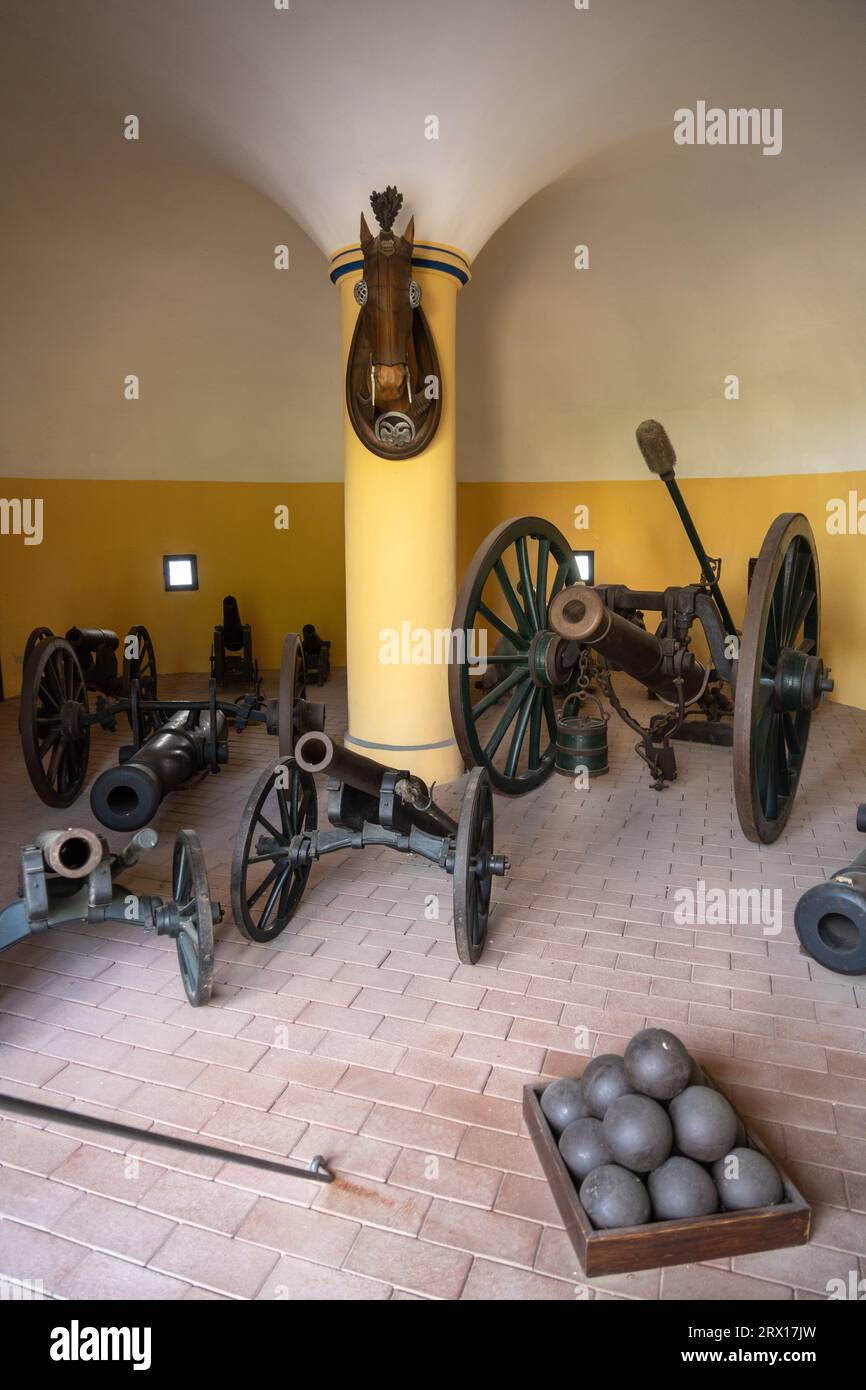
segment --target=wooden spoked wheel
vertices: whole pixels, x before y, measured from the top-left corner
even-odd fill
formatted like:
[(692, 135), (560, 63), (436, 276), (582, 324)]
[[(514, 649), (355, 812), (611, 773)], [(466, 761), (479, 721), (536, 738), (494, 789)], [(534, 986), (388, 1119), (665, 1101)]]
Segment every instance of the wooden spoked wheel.
[[(556, 715), (554, 696), (565, 692), (576, 671), (578, 644), (563, 640), (547, 625), (549, 603), (562, 587), (579, 579), (575, 556), (565, 537), (552, 524), (536, 516), (509, 520), (495, 529), (478, 548), (461, 586), (452, 622), (452, 639), (461, 646), (449, 669), (449, 698), (455, 737), (467, 767), (485, 767), (495, 790), (517, 795), (538, 786), (552, 771), (555, 757)], [(507, 639), (495, 650), (496, 683), (480, 694), (477, 688), (478, 658), (498, 637)]]
[[(152, 701), (157, 699), (158, 675), (154, 646), (147, 628), (138, 624), (130, 628), (124, 639), (124, 653), (129, 638), (135, 638), (138, 655), (134, 657), (123, 655), (123, 695), (129, 697), (133, 680), (138, 679), (138, 700)], [(147, 739), (164, 722), (159, 711), (139, 711), (141, 741)], [(131, 726), (133, 722), (132, 710), (126, 713)]]
[(492, 891), (493, 817), (493, 799), (489, 776), (485, 768), (477, 767), (470, 774), (464, 796), (455, 844), (453, 900), (455, 942), (460, 962), (473, 965), (480, 957), (486, 943)]
[(77, 799), (86, 780), (90, 743), (90, 728), (83, 720), (88, 713), (87, 689), (82, 668), (73, 648), (64, 638), (51, 636), (37, 642), (25, 666), (19, 714), (19, 728), (24, 759), (31, 782), (39, 798), (48, 806), (67, 807)]
[(299, 700), (306, 698), (306, 672), (302, 642), (296, 633), (287, 633), (284, 638), (282, 650), (278, 700), (278, 728), (279, 750), (281, 757), (290, 757), (293, 751), (295, 734), (294, 723), (294, 710)]
[(735, 799), (740, 823), (746, 836), (754, 842), (771, 843), (779, 837), (790, 815), (803, 764), (812, 715), (823, 694), (832, 687), (819, 656), (820, 622), (820, 580), (814, 537), (808, 521), (801, 513), (781, 514), (770, 527), (759, 554), (749, 592), (737, 667), (734, 721), (733, 766)]
[(242, 816), (235, 845), (231, 877), (232, 910), (235, 922), (242, 933), (254, 942), (267, 942), (279, 935), (289, 923), (303, 894), (310, 872), (310, 864), (295, 868), (290, 864), (287, 852), (293, 838), (305, 830), (315, 830), (317, 822), (317, 794), (313, 777), (289, 757), (266, 769), (251, 792)]
[(207, 1003), (211, 997), (214, 957), (213, 912), (203, 852), (196, 832), (190, 829), (178, 831), (174, 848), (172, 881), (174, 902), (179, 921), (175, 940), (181, 977), (188, 1000), (195, 1007)]
[(51, 629), (47, 627), (36, 627), (30, 633), (27, 639), (23, 656), (23, 665), (25, 668), (32, 652), (39, 643), (54, 635)]

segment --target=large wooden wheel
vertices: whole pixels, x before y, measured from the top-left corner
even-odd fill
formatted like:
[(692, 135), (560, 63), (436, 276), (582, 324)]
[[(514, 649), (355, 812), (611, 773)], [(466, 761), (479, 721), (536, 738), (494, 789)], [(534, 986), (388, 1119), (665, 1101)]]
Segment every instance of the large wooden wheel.
[(278, 703), (278, 727), (279, 749), (281, 757), (288, 757), (292, 754), (295, 738), (294, 713), (297, 703), (306, 697), (306, 671), (302, 642), (296, 633), (289, 633), (284, 636), (281, 658)]
[(88, 712), (87, 690), (83, 670), (74, 649), (64, 638), (51, 636), (38, 641), (32, 650), (24, 670), (19, 716), (19, 729), (25, 763), (34, 790), (46, 805), (66, 808), (78, 798), (86, 779), (90, 744), (90, 728), (83, 721)]
[(455, 942), (460, 961), (465, 964), (476, 964), (486, 944), (492, 889), (493, 821), (493, 800), (489, 778), (485, 768), (477, 767), (470, 773), (463, 801), (454, 850), (454, 875), (453, 898)]
[[(123, 656), (123, 695), (128, 698), (131, 692), (131, 686), (134, 679), (138, 680), (138, 699), (144, 701), (155, 701), (158, 697), (158, 674), (154, 646), (147, 628), (139, 624), (130, 628), (124, 639), (124, 653), (128, 637), (136, 639), (138, 657)], [(139, 711), (138, 716), (142, 741), (146, 740), (164, 722), (159, 711)], [(128, 710), (127, 715), (130, 725), (134, 728), (132, 711)]]
[(312, 775), (298, 767), (292, 758), (286, 757), (264, 771), (252, 791), (243, 812), (235, 844), (231, 875), (232, 915), (240, 931), (251, 940), (260, 943), (272, 940), (281, 933), (291, 920), (305, 889), (311, 865), (296, 867), (290, 864), (287, 852), (293, 838), (304, 830), (315, 830), (317, 821), (317, 793)]
[(203, 852), (196, 831), (185, 829), (178, 832), (175, 843), (173, 859), (173, 895), (178, 921), (175, 939), (181, 977), (188, 1000), (192, 1006), (197, 1007), (208, 1002), (211, 995), (214, 959), (213, 910)]
[[(459, 592), (451, 629), (461, 644), (460, 659), (449, 666), (449, 699), (456, 739), (467, 767), (484, 766), (496, 791), (517, 795), (538, 786), (552, 771), (555, 755), (556, 721), (554, 694), (566, 690), (576, 670), (578, 644), (565, 641), (549, 628), (547, 617), (551, 599), (565, 586), (580, 578), (572, 548), (555, 526), (537, 516), (509, 520), (491, 532), (475, 553)], [(489, 629), (507, 640), (495, 652), (497, 682), (479, 695), (475, 680), (479, 673), (476, 657), (489, 643)]]
[(39, 643), (48, 638), (54, 635), (51, 629), (47, 627), (41, 626), (33, 629), (28, 636), (24, 651), (22, 664), (25, 668), (32, 652)]
[(820, 582), (815, 540), (808, 520), (799, 513), (785, 513), (773, 522), (762, 545), (749, 592), (737, 667), (734, 721), (733, 768), (736, 805), (743, 832), (752, 841), (771, 844), (781, 833), (790, 815), (802, 768), (813, 713), (824, 692), (832, 688), (819, 655), (820, 623)]

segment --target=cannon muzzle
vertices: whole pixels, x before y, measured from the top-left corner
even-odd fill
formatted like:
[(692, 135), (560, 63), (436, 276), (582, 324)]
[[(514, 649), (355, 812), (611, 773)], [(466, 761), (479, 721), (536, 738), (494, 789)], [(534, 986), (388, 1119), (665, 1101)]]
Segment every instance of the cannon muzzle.
[[(109, 769), (97, 778), (91, 790), (91, 807), (97, 819), (111, 829), (131, 831), (146, 826), (156, 813), (165, 795), (183, 786), (206, 767), (211, 738), (210, 713), (204, 711), (194, 725), (190, 725), (190, 711), (181, 710), (151, 736), (133, 756), (116, 768)], [(220, 710), (216, 712), (216, 740), (224, 749), (226, 741), (226, 718)]]
[[(851, 864), (835, 873), (825, 882), (815, 885), (804, 893), (795, 907), (795, 929), (803, 950), (828, 969), (844, 975), (866, 975), (866, 849)], [(857, 830), (866, 831), (866, 803), (857, 809)]]
[[(667, 701), (677, 703), (676, 675), (661, 639), (607, 607), (594, 589), (574, 584), (558, 592), (550, 605), (549, 622), (559, 636), (596, 650), (615, 669), (621, 670)], [(699, 697), (707, 683), (707, 669), (688, 651), (680, 651), (680, 674), (683, 680), (683, 699), (687, 704)]]
[(44, 832), (38, 836), (36, 842), (39, 846), (47, 869), (67, 879), (79, 879), (87, 877), (103, 858), (103, 846), (99, 836), (90, 830), (82, 828), (68, 828)]

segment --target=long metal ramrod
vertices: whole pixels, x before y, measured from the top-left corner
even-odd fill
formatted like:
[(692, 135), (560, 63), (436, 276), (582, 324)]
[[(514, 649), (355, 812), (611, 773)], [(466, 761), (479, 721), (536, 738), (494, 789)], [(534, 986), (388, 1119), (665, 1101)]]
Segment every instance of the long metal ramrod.
[(727, 633), (731, 635), (737, 635), (737, 630), (718, 583), (717, 572), (702, 543), (675, 477), (676, 454), (664, 428), (657, 421), (647, 420), (638, 426), (636, 433), (637, 442), (648, 468), (662, 479), (673, 501), (701, 569), (702, 574), (717, 605)]
[(331, 1183), (335, 1178), (321, 1155), (315, 1155), (308, 1167), (304, 1168), (221, 1148), (195, 1140), (179, 1138), (41, 1103), (10, 1096), (0, 1092), (0, 1110), (24, 1117), (73, 1124), (82, 1128), (116, 1135), (120, 1137), (226, 1161), (235, 1161), (254, 1168), (321, 1183)]

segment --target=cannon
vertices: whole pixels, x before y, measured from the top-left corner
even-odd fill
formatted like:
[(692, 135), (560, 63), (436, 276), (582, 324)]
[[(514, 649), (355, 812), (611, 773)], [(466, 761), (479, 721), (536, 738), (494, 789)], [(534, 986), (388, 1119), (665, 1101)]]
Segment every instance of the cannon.
[[(674, 739), (732, 746), (735, 800), (741, 828), (750, 840), (769, 844), (779, 837), (790, 814), (804, 759), (812, 714), (833, 684), (820, 656), (820, 581), (815, 541), (807, 518), (799, 513), (783, 513), (769, 527), (753, 572), (741, 631), (736, 627), (720, 587), (721, 561), (707, 555), (675, 478), (676, 454), (661, 424), (646, 420), (637, 429), (638, 445), (649, 468), (665, 482), (699, 563), (699, 581), (658, 590), (634, 590), (623, 584), (582, 585), (569, 541), (550, 522), (538, 517), (516, 518), (497, 527), (478, 547), (458, 595), (451, 631), (462, 634), (460, 659), (449, 668), (449, 696), (455, 735), (466, 765), (486, 767), (494, 788), (512, 796), (539, 786), (554, 768), (560, 702), (595, 680), (620, 718), (638, 735), (636, 750), (649, 767), (654, 787), (661, 789), (677, 776)], [(617, 671), (631, 676), (666, 708), (643, 724), (624, 707), (612, 680)], [(483, 651), (491, 629), (498, 637), (491, 660), (497, 679), (478, 682), (479, 662), (472, 654)], [(702, 662), (690, 646), (695, 625), (702, 630), (710, 657)], [(645, 619), (651, 611), (660, 615), (653, 631)]]
[(48, 806), (67, 807), (79, 797), (87, 777), (91, 728), (115, 729), (118, 715), (124, 713), (132, 729), (133, 743), (121, 751), (122, 766), (96, 780), (92, 809), (109, 828), (130, 829), (146, 823), (140, 818), (147, 808), (152, 816), (163, 796), (199, 772), (217, 773), (229, 754), (224, 730), (228, 721), (239, 734), (251, 723), (265, 724), (267, 732), (278, 737), (280, 754), (289, 752), (302, 731), (324, 727), (324, 706), (307, 701), (302, 647), (296, 634), (287, 634), (283, 642), (278, 697), (263, 703), (257, 694), (249, 694), (236, 702), (218, 701), (215, 681), (211, 678), (206, 699), (163, 700), (144, 694), (137, 677), (131, 679), (128, 692), (110, 700), (100, 698), (90, 710), (86, 678), (73, 645), (65, 638), (48, 636), (34, 648), (26, 664), (19, 713), (19, 729), (25, 763), (34, 790)]
[[(836, 872), (825, 882), (808, 889), (799, 900), (795, 909), (795, 929), (803, 952), (831, 971), (846, 975), (866, 975), (866, 848), (847, 867)], [(866, 802), (858, 807), (856, 822), (857, 830), (866, 833)]]
[[(118, 671), (117, 652), (122, 640), (117, 633), (108, 629), (73, 626), (66, 631), (64, 639), (74, 651), (88, 690), (106, 696), (129, 695), (132, 679), (137, 679), (142, 699), (156, 699), (158, 673), (153, 643), (147, 628), (141, 625), (133, 625), (123, 637), (122, 668)], [(41, 643), (55, 636), (49, 627), (37, 627), (28, 635), (23, 658), (25, 671), (31, 655)]]
[[(484, 767), (470, 773), (457, 823), (435, 803), (426, 784), (408, 771), (386, 767), (336, 743), (322, 731), (310, 731), (299, 738), (293, 754), (265, 771), (251, 792), (242, 817), (236, 841), (231, 872), (231, 895), (234, 920), (243, 934), (254, 942), (270, 942), (287, 927), (302, 897), (313, 862), (331, 853), (377, 845), (420, 855), (453, 876), (454, 934), (461, 962), (474, 965), (482, 953), (487, 936), (493, 877), (506, 874), (510, 862), (493, 849), (493, 801), (490, 780)], [(318, 830), (315, 773), (329, 773), (327, 814), (332, 828)]]
[(321, 638), (313, 624), (304, 624), (302, 629), (303, 649), (308, 680), (314, 680), (319, 687), (325, 684), (330, 674), (330, 653), (331, 641)]
[(91, 809), (97, 820), (108, 828), (120, 831), (132, 831), (147, 825), (156, 813), (165, 795), (187, 784), (199, 773), (228, 761), (227, 720), (218, 708), (213, 719), (210, 711), (182, 710), (172, 715), (136, 752), (131, 749), (121, 750), (120, 766), (105, 771), (96, 778), (90, 792)]
[(211, 900), (205, 863), (197, 833), (187, 828), (178, 832), (174, 845), (171, 900), (134, 894), (120, 883), (118, 876), (155, 847), (159, 839), (154, 829), (140, 830), (120, 852), (112, 855), (104, 838), (83, 827), (44, 832), (21, 849), (19, 898), (0, 912), (0, 952), (22, 940), (51, 928), (79, 922), (133, 924), (155, 934), (175, 939), (181, 977), (187, 998), (194, 1007), (208, 1002), (211, 993), (214, 949), (213, 925), (223, 920), (220, 904)]
[(251, 625), (241, 622), (237, 599), (230, 594), (223, 598), (223, 623), (214, 627), (211, 654), (211, 675), (219, 686), (229, 680), (239, 680), (258, 689), (259, 683), (258, 664), (253, 654)]

